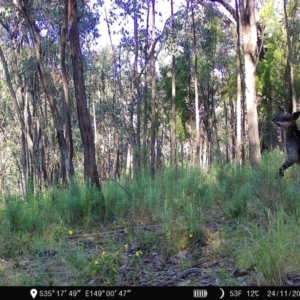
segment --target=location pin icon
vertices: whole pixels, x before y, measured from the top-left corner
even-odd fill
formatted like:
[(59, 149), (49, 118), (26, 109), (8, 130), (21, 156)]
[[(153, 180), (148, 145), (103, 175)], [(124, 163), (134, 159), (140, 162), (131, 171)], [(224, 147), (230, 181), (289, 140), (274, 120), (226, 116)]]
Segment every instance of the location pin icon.
[(35, 299), (35, 298), (37, 295), (37, 290), (36, 289), (32, 289), (31, 288), (30, 293), (33, 299)]

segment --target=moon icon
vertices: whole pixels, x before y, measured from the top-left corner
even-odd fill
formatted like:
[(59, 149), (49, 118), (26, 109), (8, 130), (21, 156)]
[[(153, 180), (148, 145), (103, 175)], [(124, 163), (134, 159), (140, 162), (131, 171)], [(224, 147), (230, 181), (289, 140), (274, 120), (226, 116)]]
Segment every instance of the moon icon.
[(225, 293), (223, 289), (221, 287), (220, 289), (222, 292), (222, 294), (220, 298), (218, 299), (222, 299), (224, 297)]

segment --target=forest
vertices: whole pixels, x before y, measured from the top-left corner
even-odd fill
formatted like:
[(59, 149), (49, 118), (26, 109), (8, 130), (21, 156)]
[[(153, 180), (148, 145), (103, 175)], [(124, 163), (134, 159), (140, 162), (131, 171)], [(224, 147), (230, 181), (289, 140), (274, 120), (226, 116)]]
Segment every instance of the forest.
[(0, 286), (245, 286), (300, 286), (300, 187), (300, 168), (293, 165), (283, 173), (279, 169), (285, 161), (287, 136), (272, 120), (275, 116), (299, 111), (300, 79), (300, 3), (295, 0), (14, 0), (0, 0)]

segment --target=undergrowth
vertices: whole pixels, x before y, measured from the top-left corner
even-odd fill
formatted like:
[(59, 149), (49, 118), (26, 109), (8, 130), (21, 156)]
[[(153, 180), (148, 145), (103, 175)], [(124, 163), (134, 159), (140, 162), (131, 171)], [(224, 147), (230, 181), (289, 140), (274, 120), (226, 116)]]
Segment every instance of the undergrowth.
[[(274, 179), (283, 158), (278, 150), (264, 154), (261, 164), (252, 169), (250, 165), (241, 166), (236, 164), (213, 165), (206, 171), (193, 167), (184, 168), (177, 166), (167, 167), (157, 172), (154, 180), (150, 179), (149, 173), (145, 169), (133, 180), (106, 181), (102, 186), (102, 192), (82, 183), (76, 183), (76, 188), (54, 187), (39, 191), (29, 192), (23, 198), (8, 192), (2, 195), (0, 209), (0, 257), (5, 260), (31, 258), (35, 266), (35, 271), (29, 272), (8, 264), (0, 269), (0, 285), (61, 285), (61, 274), (68, 274), (65, 285), (88, 285), (101, 284), (106, 285), (141, 284), (141, 276), (146, 282), (154, 284), (158, 280), (156, 268), (176, 261), (181, 268), (192, 266), (203, 259), (234, 260), (236, 268), (249, 270), (248, 284), (265, 285), (284, 285), (287, 273), (300, 271), (300, 258), (298, 233), (300, 229), (299, 218), (300, 199), (299, 194), (300, 171), (295, 167), (287, 169), (285, 179)], [(209, 272), (218, 278), (220, 284), (239, 284), (229, 271), (222, 269), (215, 272)]]

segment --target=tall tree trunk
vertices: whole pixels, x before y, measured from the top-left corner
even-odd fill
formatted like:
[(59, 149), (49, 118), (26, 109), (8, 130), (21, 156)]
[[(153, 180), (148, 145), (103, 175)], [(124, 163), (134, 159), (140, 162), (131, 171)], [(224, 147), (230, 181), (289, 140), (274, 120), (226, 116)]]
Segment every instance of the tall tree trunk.
[(175, 48), (174, 50), (175, 44), (175, 34), (174, 15), (173, 4), (173, 0), (170, 0), (171, 9), (172, 23), (172, 99), (171, 104), (172, 102), (171, 115), (171, 162), (172, 164), (176, 163), (176, 112), (176, 76), (175, 55)]
[(194, 8), (194, 0), (193, 0), (191, 4), (192, 12), (192, 16), (193, 36), (193, 50), (195, 58), (194, 67), (194, 80), (195, 100), (195, 118), (196, 138), (196, 152), (195, 154), (196, 164), (200, 165), (201, 164), (200, 157), (200, 122), (199, 109), (198, 88), (198, 59), (197, 52), (196, 31), (195, 25)]
[[(154, 179), (155, 171), (155, 160), (156, 162), (155, 154), (155, 150), (156, 128), (156, 109), (155, 105), (156, 105), (155, 101), (156, 95), (156, 80), (155, 75), (156, 77), (155, 66), (155, 51), (154, 47), (150, 47), (152, 48), (150, 55), (151, 77), (151, 131), (151, 138), (150, 147), (151, 147), (150, 151), (151, 161), (150, 168), (151, 178)], [(156, 32), (155, 17), (156, 12), (155, 9), (155, 1), (157, 0), (152, 0), (152, 43), (155, 43)]]
[(241, 68), (241, 56), (240, 35), (240, 27), (239, 8), (238, 10), (239, 6), (238, 0), (235, 0), (236, 12), (236, 20), (237, 24), (236, 28), (237, 32), (236, 41), (236, 62), (237, 84), (237, 94), (236, 115), (236, 149), (235, 147), (236, 155), (236, 160), (240, 165), (241, 163), (241, 145), (242, 119), (241, 103), (242, 97), (241, 76), (242, 71)]
[(289, 24), (286, 5), (287, 0), (283, 0), (284, 9), (285, 27), (286, 28), (287, 50), (285, 66), (285, 70), (286, 100), (286, 108), (289, 113), (295, 112), (297, 109), (297, 100), (295, 88), (294, 75), (294, 70), (292, 60), (292, 39), (290, 33)]
[(150, 0), (146, 0), (147, 5), (147, 9), (146, 26), (146, 37), (144, 49), (144, 59), (145, 63), (144, 80), (143, 101), (143, 142), (142, 140), (143, 146), (143, 164), (145, 168), (147, 165), (147, 127), (148, 119), (147, 115), (148, 109), (148, 67), (147, 69), (148, 61), (148, 49), (149, 43), (148, 39), (149, 25), (150, 5)]
[(255, 69), (255, 60), (254, 60), (256, 52), (257, 36), (257, 31), (255, 19), (255, 0), (241, 0), (240, 5), (241, 16), (243, 36), (244, 48), (245, 81), (245, 86), (246, 90), (245, 93), (246, 97), (247, 113), (248, 126), (249, 142), (249, 156), (251, 165), (254, 166), (260, 161), (261, 157), (260, 141), (259, 137), (258, 124), (258, 117), (256, 99)]
[[(61, 39), (61, 61), (60, 59), (62, 75), (63, 91), (63, 120), (65, 123), (65, 135), (67, 144), (69, 151), (69, 160), (72, 161), (73, 159), (73, 143), (71, 125), (70, 109), (69, 96), (69, 85), (67, 73), (66, 62), (66, 51), (67, 37), (68, 15), (68, 5), (67, 0), (65, 3), (63, 19), (62, 23), (60, 39)], [(74, 175), (74, 168), (72, 163), (70, 169), (70, 175)]]
[[(259, 162), (261, 158), (260, 144), (258, 126), (258, 119), (256, 99), (255, 72), (255, 63), (254, 59), (256, 55), (257, 35), (257, 30), (255, 18), (255, 0), (240, 0), (240, 8), (242, 28), (242, 33), (244, 45), (244, 56), (245, 78), (245, 88), (247, 113), (249, 144), (249, 149), (250, 161), (253, 167)], [(212, 2), (218, 2), (223, 5), (237, 22), (238, 25), (237, 12), (233, 9), (229, 3), (223, 0), (209, 0)], [(244, 148), (244, 143), (242, 143), (242, 161), (245, 153)], [(236, 1), (236, 9), (238, 5)]]
[(134, 3), (134, 33), (135, 47), (134, 51), (135, 55), (134, 62), (134, 85), (133, 98), (136, 98), (136, 103), (137, 109), (136, 114), (137, 122), (136, 127), (137, 125), (136, 138), (136, 148), (134, 152), (134, 165), (137, 169), (139, 171), (141, 167), (141, 155), (140, 151), (141, 141), (140, 142), (141, 136), (141, 99), (140, 86), (139, 82), (140, 82), (138, 71), (139, 40), (138, 35), (138, 13), (137, 0), (135, 0)]
[(81, 135), (84, 151), (84, 173), (86, 177), (90, 180), (91, 184), (96, 186), (99, 189), (101, 189), (99, 177), (96, 163), (95, 148), (94, 136), (89, 116), (89, 112), (87, 104), (82, 61), (81, 55), (82, 57), (79, 41), (78, 16), (77, 15), (77, 0), (68, 0), (69, 25), (70, 27), (70, 41), (72, 53), (73, 77), (75, 89), (75, 96), (77, 105), (77, 109), (79, 124)]

